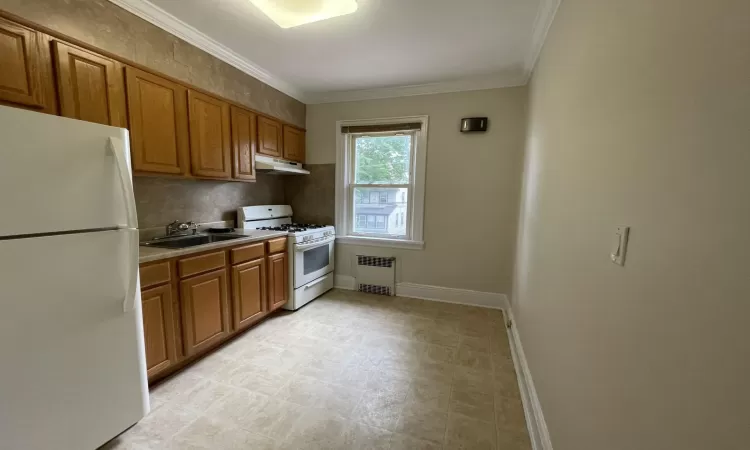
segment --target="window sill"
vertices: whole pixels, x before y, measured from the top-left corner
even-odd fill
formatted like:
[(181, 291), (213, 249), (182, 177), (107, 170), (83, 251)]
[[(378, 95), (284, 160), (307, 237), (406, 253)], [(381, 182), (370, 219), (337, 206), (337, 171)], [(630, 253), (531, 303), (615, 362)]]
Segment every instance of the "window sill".
[(420, 250), (424, 249), (424, 242), (422, 241), (394, 239), (352, 236), (336, 236), (336, 243), (343, 244), (379, 247), (408, 249), (413, 250)]

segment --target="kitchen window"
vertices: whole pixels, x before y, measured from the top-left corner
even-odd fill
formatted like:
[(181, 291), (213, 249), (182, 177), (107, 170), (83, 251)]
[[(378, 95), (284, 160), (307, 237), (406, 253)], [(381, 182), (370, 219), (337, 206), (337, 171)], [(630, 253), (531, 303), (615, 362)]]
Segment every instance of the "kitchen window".
[(337, 122), (338, 140), (337, 153), (336, 214), (337, 239), (340, 243), (421, 249), (424, 244), (422, 239), (427, 133), (427, 116), (388, 119), (345, 121)]

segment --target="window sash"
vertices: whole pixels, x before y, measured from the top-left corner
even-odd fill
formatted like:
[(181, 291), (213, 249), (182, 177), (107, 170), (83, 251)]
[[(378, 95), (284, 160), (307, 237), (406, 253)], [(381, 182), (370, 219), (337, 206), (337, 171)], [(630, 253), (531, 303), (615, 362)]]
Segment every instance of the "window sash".
[[(372, 188), (372, 185), (350, 184), (348, 197), (349, 201), (349, 217), (347, 223), (347, 231), (349, 235), (368, 237), (383, 237), (383, 233), (356, 231), (356, 227), (371, 229), (381, 229), (367, 224), (367, 219), (374, 214), (364, 214), (355, 212), (355, 205), (354, 201), (356, 188)], [(412, 205), (407, 203), (406, 214), (404, 217), (404, 212), (398, 213), (402, 218), (402, 224), (406, 221), (405, 234), (387, 234), (388, 238), (393, 239), (411, 239), (409, 219), (412, 209)], [(411, 185), (378, 185), (382, 188), (406, 189), (406, 195), (407, 201), (412, 198), (413, 189)], [(358, 225), (360, 216), (366, 216), (364, 224)], [(369, 198), (370, 193), (362, 198)], [(387, 224), (387, 216), (383, 216)], [(363, 204), (373, 204), (371, 203), (363, 202)], [(387, 225), (383, 229), (387, 229)]]
[[(356, 238), (362, 239), (363, 245), (371, 245), (389, 247), (422, 249), (424, 245), (424, 200), (428, 123), (428, 116), (412, 116), (383, 119), (337, 121), (337, 129), (336, 214), (337, 238), (348, 244), (357, 244)], [(408, 184), (396, 185), (384, 184), (353, 184), (356, 167), (356, 138), (363, 136), (395, 136), (411, 134), (411, 145), (409, 151), (409, 177)], [(395, 234), (373, 233), (355, 233), (354, 229), (357, 221), (354, 211), (354, 188), (398, 188), (404, 191), (396, 196), (395, 202), (399, 207), (392, 223), (386, 217), (386, 229)], [(370, 129), (356, 129), (342, 130), (345, 125), (398, 124), (417, 122), (422, 124), (419, 130), (390, 131)], [(390, 230), (391, 225), (398, 228)], [(353, 240), (346, 240), (349, 235)], [(399, 224), (399, 216), (403, 217)]]
[[(406, 134), (405, 132), (361, 133), (350, 133), (346, 135), (347, 165), (347, 172), (349, 181), (347, 198), (349, 213), (346, 219), (346, 234), (352, 236), (375, 237), (383, 237), (385, 233), (367, 232), (359, 232), (355, 230), (357, 222), (356, 214), (354, 210), (354, 193), (356, 188), (375, 189), (379, 188), (388, 189), (406, 189), (406, 226), (403, 234), (386, 235), (390, 239), (410, 240), (412, 236), (412, 217), (414, 209), (414, 186), (416, 171), (415, 149), (419, 137), (416, 131), (411, 131), (411, 145), (409, 149), (409, 184), (366, 184), (354, 183), (357, 166), (356, 144), (355, 142), (358, 137), (366, 136), (375, 134), (379, 136), (394, 136)], [(367, 197), (367, 202), (361, 202), (367, 204), (373, 204), (370, 197), (371, 192), (361, 198)], [(361, 228), (376, 229), (368, 225)], [(380, 200), (379, 193), (376, 199)]]

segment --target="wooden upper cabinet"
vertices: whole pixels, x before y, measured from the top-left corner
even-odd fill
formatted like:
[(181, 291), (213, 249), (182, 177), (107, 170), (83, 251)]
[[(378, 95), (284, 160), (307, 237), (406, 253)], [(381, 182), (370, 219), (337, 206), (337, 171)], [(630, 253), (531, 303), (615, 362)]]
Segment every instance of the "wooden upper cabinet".
[(279, 157), (283, 157), (282, 142), (282, 127), (281, 123), (269, 118), (262, 116), (258, 116), (258, 152), (268, 156)]
[(131, 67), (126, 67), (126, 84), (131, 141), (131, 148), (133, 168), (135, 172), (143, 172), (182, 175), (186, 175), (189, 170), (189, 148), (187, 98), (187, 89), (179, 84)]
[(268, 256), (268, 276), (267, 280), (268, 284), (268, 294), (269, 310), (272, 311), (284, 306), (288, 299), (288, 264), (287, 255), (285, 252)]
[(42, 109), (45, 105), (45, 97), (43, 87), (40, 48), (40, 33), (10, 21), (0, 18), (0, 101)]
[(283, 158), (299, 162), (304, 162), (305, 156), (305, 132), (301, 130), (285, 125), (283, 127)]
[(143, 291), (141, 296), (142, 300), (142, 317), (144, 329), (147, 373), (150, 379), (170, 367), (177, 361), (174, 330), (171, 285), (167, 284), (159, 287)]
[(60, 102), (60, 114), (66, 117), (120, 127), (127, 127), (125, 96), (125, 88), (122, 67), (119, 62), (55, 40), (53, 44), (57, 75), (57, 84)]
[(255, 168), (255, 156), (257, 145), (257, 115), (251, 112), (232, 106), (231, 110), (232, 162), (232, 175), (234, 179), (251, 181), (256, 179)]
[(230, 147), (230, 108), (228, 103), (210, 96), (191, 90), (187, 93), (189, 98), (190, 148), (192, 174), (196, 176), (216, 178), (230, 178), (232, 174)]
[(223, 340), (230, 332), (228, 313), (227, 280), (227, 270), (226, 268), (186, 279), (180, 282), (180, 293), (183, 327), (183, 340), (185, 353), (189, 356), (202, 351)]
[(265, 258), (262, 258), (232, 267), (232, 293), (234, 328), (236, 330), (240, 330), (249, 326), (265, 315), (267, 309), (265, 280), (266, 282), (266, 275)]

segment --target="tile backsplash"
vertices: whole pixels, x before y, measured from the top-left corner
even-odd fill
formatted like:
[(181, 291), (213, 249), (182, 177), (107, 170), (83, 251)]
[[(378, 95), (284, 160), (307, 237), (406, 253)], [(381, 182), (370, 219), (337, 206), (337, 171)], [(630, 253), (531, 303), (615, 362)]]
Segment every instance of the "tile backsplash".
[(285, 204), (283, 179), (278, 176), (259, 174), (256, 183), (231, 182), (196, 180), (186, 180), (150, 177), (134, 177), (134, 187), (140, 228), (160, 227), (176, 220), (192, 220), (200, 223), (231, 220), (236, 221), (236, 208), (243, 206), (270, 204)]

